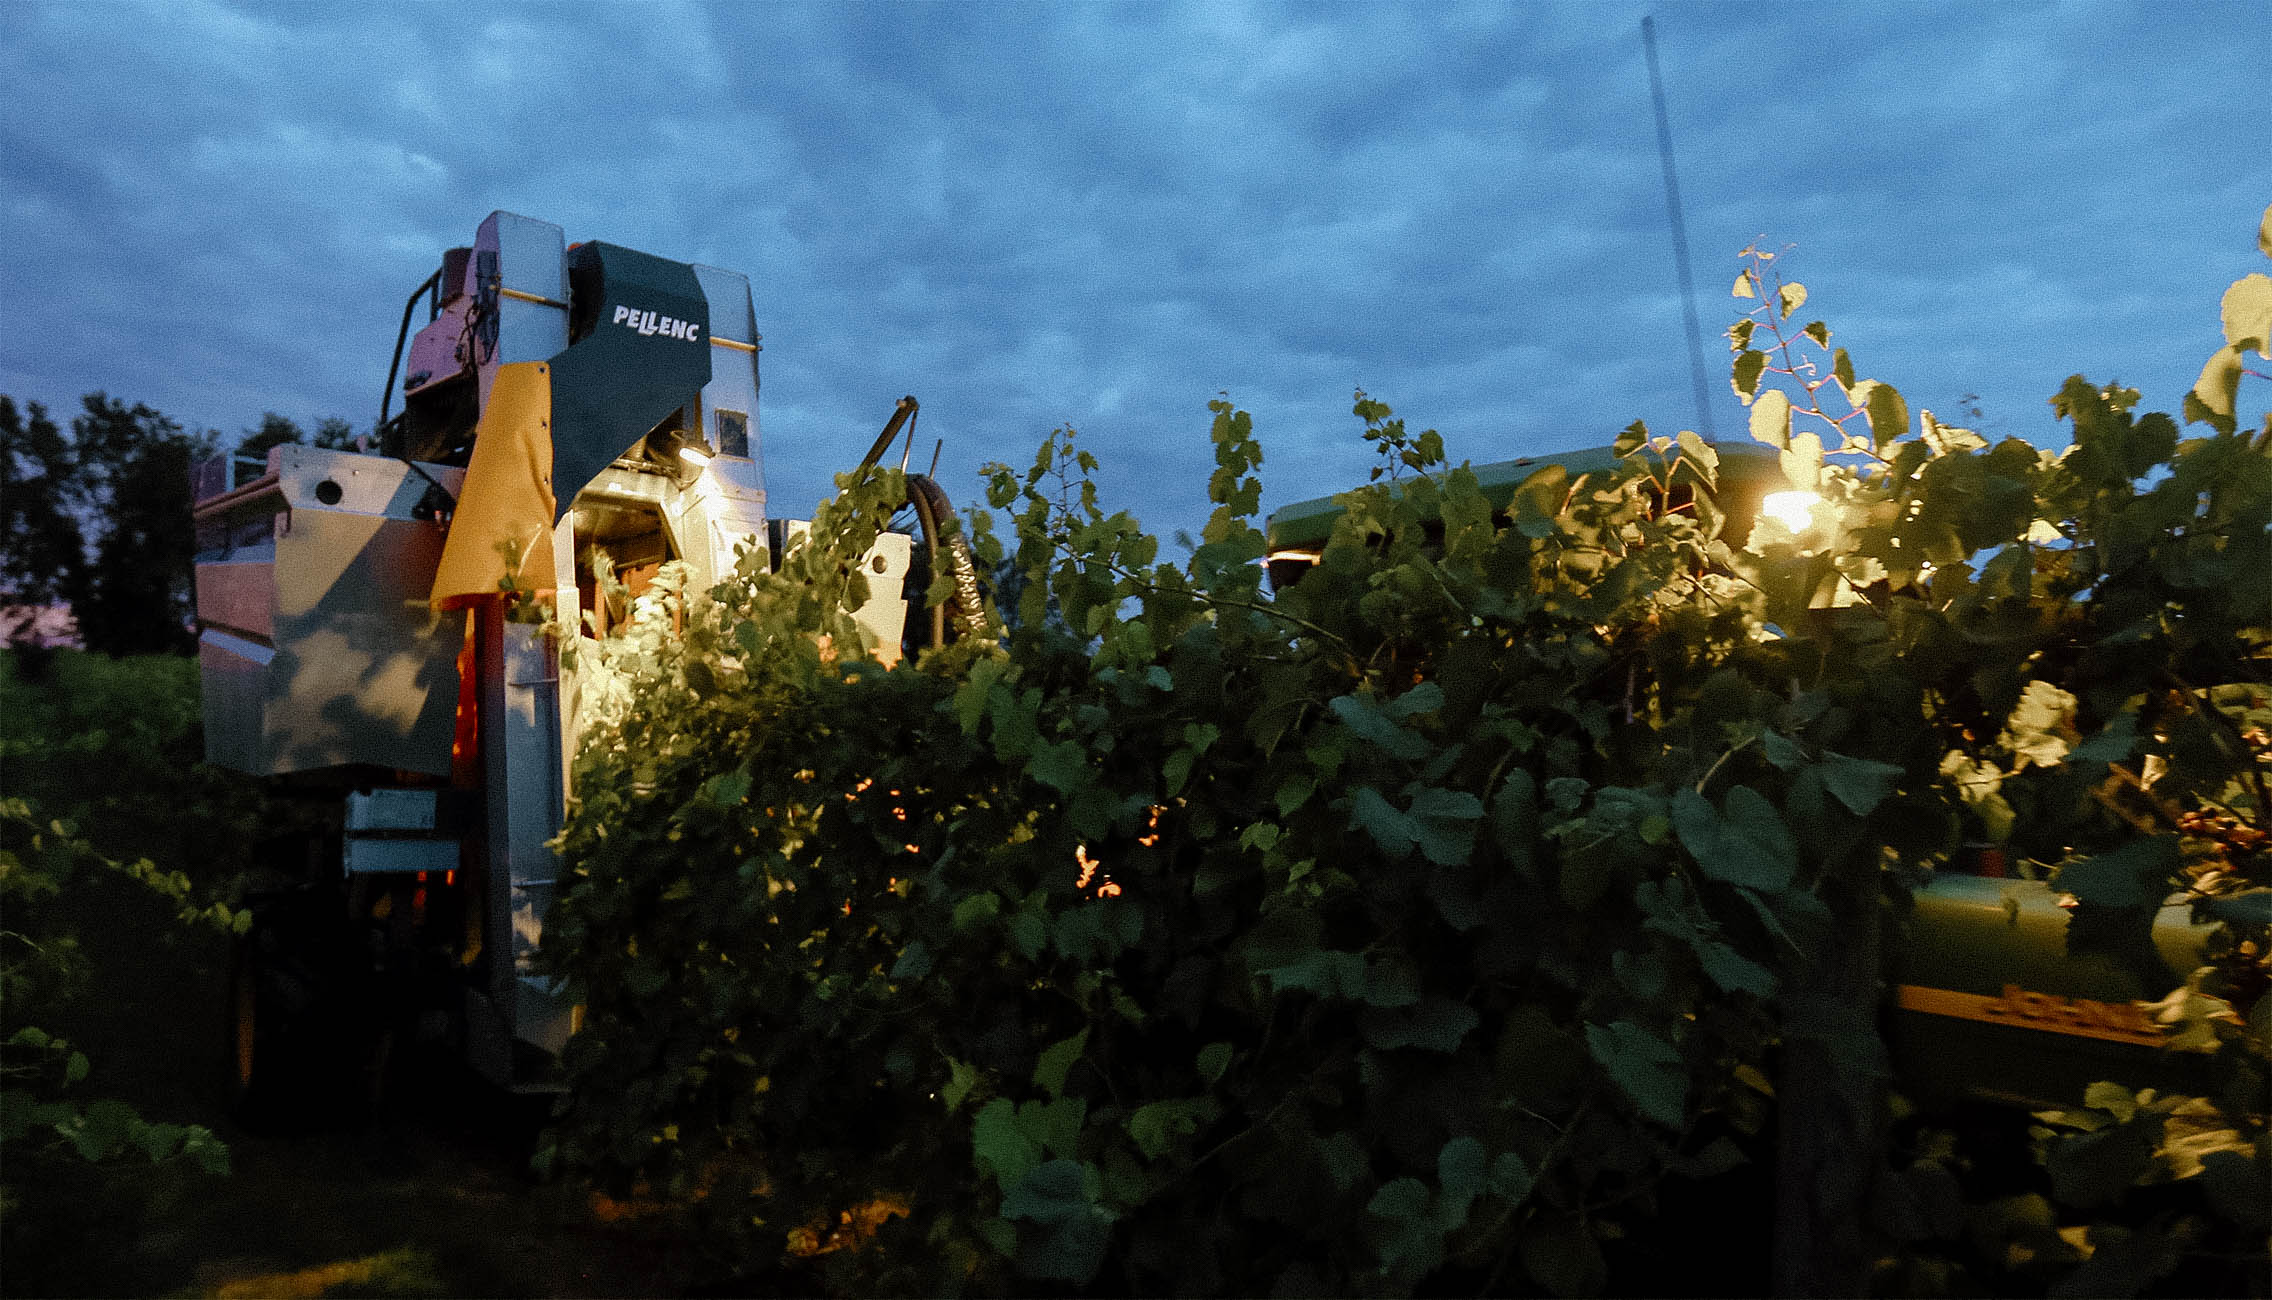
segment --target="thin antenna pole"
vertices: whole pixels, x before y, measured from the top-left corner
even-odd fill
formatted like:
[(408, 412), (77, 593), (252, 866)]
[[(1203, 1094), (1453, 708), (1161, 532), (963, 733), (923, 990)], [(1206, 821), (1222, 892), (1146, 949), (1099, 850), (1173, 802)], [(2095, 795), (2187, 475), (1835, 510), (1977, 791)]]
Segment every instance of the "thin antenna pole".
[(1708, 440), (1715, 438), (1711, 417), (1698, 316), (1664, 94), (1656, 46), (1652, 17), (1643, 17), (1642, 28), (1676, 267), (1683, 304), (1699, 431)]

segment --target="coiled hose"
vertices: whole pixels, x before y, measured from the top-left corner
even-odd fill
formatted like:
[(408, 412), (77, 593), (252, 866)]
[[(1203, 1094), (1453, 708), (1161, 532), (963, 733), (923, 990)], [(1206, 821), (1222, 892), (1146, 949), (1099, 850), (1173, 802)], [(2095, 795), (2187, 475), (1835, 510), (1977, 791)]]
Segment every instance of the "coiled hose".
[(906, 477), (908, 501), (916, 513), (932, 574), (937, 574), (942, 552), (952, 578), (953, 593), (946, 601), (928, 610), (930, 621), (928, 647), (936, 649), (962, 637), (984, 638), (987, 634), (983, 595), (973, 556), (960, 532), (946, 533), (944, 525), (954, 517), (951, 503), (943, 490), (927, 475), (911, 474)]

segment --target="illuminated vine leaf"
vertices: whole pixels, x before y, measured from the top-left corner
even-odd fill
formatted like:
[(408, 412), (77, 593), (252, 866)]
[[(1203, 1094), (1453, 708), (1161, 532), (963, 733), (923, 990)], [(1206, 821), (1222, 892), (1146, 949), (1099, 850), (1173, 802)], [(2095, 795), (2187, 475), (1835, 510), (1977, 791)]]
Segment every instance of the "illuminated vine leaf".
[(1791, 404), (1788, 397), (1779, 390), (1770, 390), (1759, 395), (1752, 405), (1749, 420), (1749, 430), (1752, 437), (1759, 442), (1781, 449), (1789, 447), (1791, 438)]

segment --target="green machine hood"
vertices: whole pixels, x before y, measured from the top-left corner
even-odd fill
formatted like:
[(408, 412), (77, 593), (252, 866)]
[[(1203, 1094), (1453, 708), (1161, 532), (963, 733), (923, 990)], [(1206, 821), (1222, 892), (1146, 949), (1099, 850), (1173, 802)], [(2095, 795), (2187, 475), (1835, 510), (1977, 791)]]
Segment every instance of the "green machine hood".
[[(1785, 486), (1776, 452), (1763, 444), (1725, 441), (1714, 445), (1720, 461), (1718, 495), (1733, 530), (1738, 522), (1745, 531), (1761, 496)], [(1621, 460), (1610, 446), (1470, 466), (1484, 495), (1495, 509), (1505, 509), (1517, 486), (1547, 466), (1559, 466), (1574, 479), (1584, 474), (1614, 472)], [(1265, 525), (1266, 543), (1271, 552), (1322, 549), (1344, 507), (1331, 496), (1288, 504), (1270, 514)]]
[(569, 347), (551, 359), (553, 476), (557, 518), (569, 511), (579, 490), (675, 411), (691, 406), (712, 376), (708, 303), (692, 267), (599, 241), (571, 249), (568, 268), (573, 303)]

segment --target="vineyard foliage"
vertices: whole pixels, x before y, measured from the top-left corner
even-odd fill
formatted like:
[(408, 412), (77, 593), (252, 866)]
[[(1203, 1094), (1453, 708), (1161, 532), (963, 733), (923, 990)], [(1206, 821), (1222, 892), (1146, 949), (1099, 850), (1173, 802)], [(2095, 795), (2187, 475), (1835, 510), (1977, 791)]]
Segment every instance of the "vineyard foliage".
[[(1730, 332), (1735, 386), (1792, 483), (1824, 497), (1807, 529), (1765, 519), (1733, 546), (1709, 498), (1662, 511), (1675, 468), (1714, 472), (1711, 445), (1627, 429), (1615, 474), (1536, 473), (1497, 511), (1467, 469), (1361, 392), (1355, 409), (1385, 471), (1352, 493), (1314, 570), (1274, 596), (1261, 587), (1260, 446), (1245, 412), (1213, 402), (1213, 515), (1188, 559), (1171, 564), (1129, 513), (1104, 511), (1072, 430), (1052, 434), (1026, 470), (995, 466), (968, 530), (981, 559), (1023, 579), (991, 642), (967, 639), (891, 672), (862, 656), (842, 605), (865, 594), (858, 561), (903, 495), (892, 471), (849, 477), (781, 575), (751, 558), (709, 593), (661, 589), (627, 637), (577, 648), (608, 682), (591, 694), (563, 851), (574, 881), (548, 923), (543, 957), (586, 1009), (564, 1059), (574, 1087), (540, 1160), (692, 1207), (711, 1244), (753, 1268), (789, 1252), (817, 1257), (843, 1289), (952, 1293), (1070, 1286), (1145, 1293), (1402, 1292), (1423, 1285), (1594, 1291), (1609, 1278), (1603, 1243), (1644, 1226), (1668, 1179), (1709, 1178), (1760, 1152), (1778, 1067), (1820, 1061), (1832, 1139), (1863, 1142), (1877, 1120), (1884, 1051), (1868, 1020), (1840, 1014), (1836, 991), (1869, 980), (1908, 885), (1971, 841), (1992, 840), (2075, 896), (2072, 943), (2133, 950), (2171, 890), (2227, 924), (2219, 959), (2165, 1005), (2183, 1032), (2218, 1052), (2227, 1090), (2190, 1111), (2215, 1158), (2172, 1166), (2143, 1129), (2070, 1117), (2052, 1167), (2262, 1182), (2267, 1044), (2265, 786), (2272, 773), (2272, 431), (2235, 422), (2236, 369), (2213, 363), (2188, 406), (2197, 437), (2121, 389), (2070, 379), (2053, 402), (2074, 440), (2059, 453), (1943, 425), (1857, 370), (1766, 253), (1751, 254), (1735, 290), (1754, 309)], [(2265, 350), (2264, 292), (2235, 288), (2225, 318), (2235, 358)], [(2239, 1194), (2211, 1199), (2243, 1225), (2264, 1208)], [(2082, 1263), (2097, 1247), (2080, 1233), (2057, 1263)]]
[[(247, 783), (198, 763), (195, 661), (165, 656), (121, 658), (50, 651), (40, 682), (25, 681), (21, 653), (0, 657), (0, 1024), (0, 1146), (16, 1160), (0, 1194), (2, 1201), (50, 1156), (91, 1161), (185, 1161), (209, 1172), (226, 1172), (229, 1154), (215, 1134), (201, 1125), (152, 1120), (111, 1091), (105, 1055), (64, 1027), (88, 1001), (111, 991), (99, 953), (116, 954), (118, 930), (213, 944), (249, 925), (250, 913), (214, 900), (246, 865), (243, 847), (288, 820)], [(97, 925), (113, 933), (88, 936)]]

